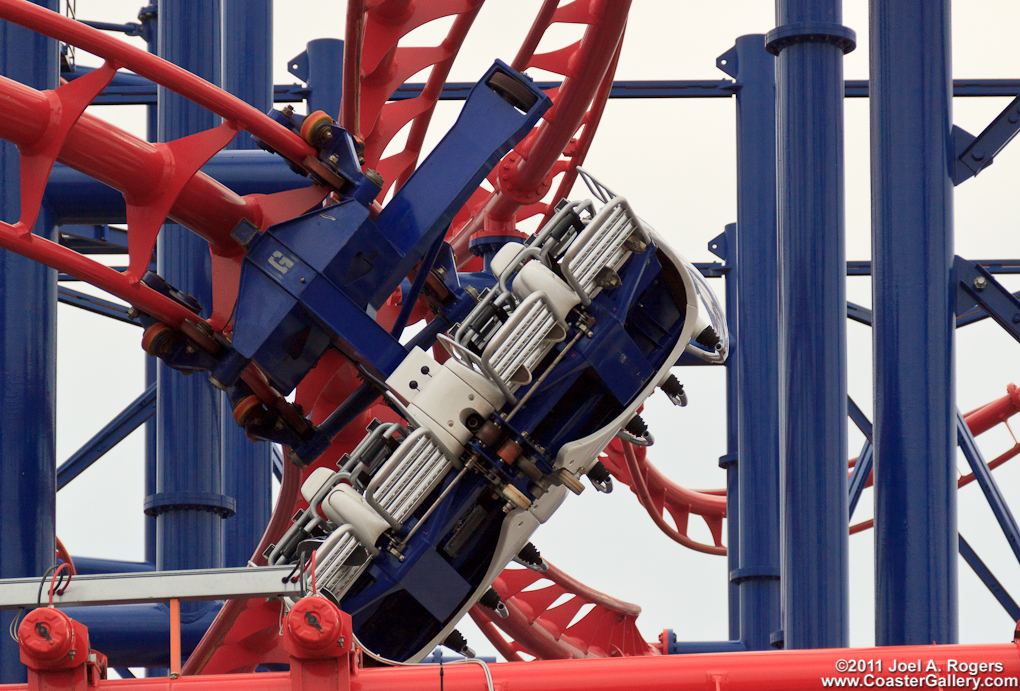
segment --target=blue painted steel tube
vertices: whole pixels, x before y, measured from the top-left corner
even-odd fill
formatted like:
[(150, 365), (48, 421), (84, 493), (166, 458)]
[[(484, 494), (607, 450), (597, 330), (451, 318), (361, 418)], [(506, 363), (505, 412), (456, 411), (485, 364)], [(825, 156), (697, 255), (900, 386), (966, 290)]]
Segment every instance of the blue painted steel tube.
[[(272, 44), (273, 22), (272, 18), (273, 0), (221, 0), (223, 24), (222, 63), (222, 88), (253, 106), (261, 112), (268, 112), (273, 106), (273, 51)], [(251, 149), (256, 147), (251, 137), (238, 137), (230, 148)]]
[(875, 544), (875, 621), (877, 645), (949, 644), (958, 641), (957, 583), (956, 418), (954, 369), (953, 198), (952, 84), (949, 0), (872, 0), (870, 17), (871, 147), (875, 413), (874, 426)]
[[(736, 224), (728, 224), (725, 231), (728, 270), (725, 276), (726, 310), (727, 325), (730, 339), (730, 350), (726, 364), (726, 396), (727, 454), (720, 458), (719, 465), (726, 470), (727, 482), (727, 574), (737, 571), (740, 565), (740, 475), (739, 452), (739, 392), (738, 363), (740, 358), (738, 313), (737, 309), (738, 293), (737, 269), (734, 262), (737, 237)], [(740, 641), (741, 604), (739, 584), (729, 581), (728, 586), (728, 609), (729, 641)]]
[(150, 572), (154, 570), (154, 564), (150, 562), (138, 562), (76, 556), (71, 556), (77, 575), (143, 572)]
[[(223, 515), (216, 510), (222, 496), (220, 413), (220, 393), (202, 376), (185, 377), (160, 363), (158, 367), (157, 424), (157, 465), (156, 494), (146, 499), (156, 517), (156, 570), (169, 570), (223, 567)], [(160, 2), (159, 39), (160, 56), (215, 84), (220, 81), (220, 0), (164, 0)], [(159, 273), (172, 285), (198, 298), (208, 315), (211, 307), (210, 259), (207, 243), (178, 225), (167, 224), (160, 233), (158, 247)], [(207, 110), (167, 90), (159, 88), (159, 140), (165, 142), (217, 126), (220, 119)], [(190, 611), (197, 605), (185, 604), (181, 607)]]
[[(169, 647), (170, 623), (169, 608), (165, 603), (151, 604), (117, 605), (90, 607), (70, 607), (63, 610), (71, 617), (88, 628), (91, 647), (105, 653), (111, 666), (138, 667), (165, 667), (169, 665)], [(186, 611), (182, 602), (181, 623), (181, 647), (183, 656), (189, 655), (197, 645), (221, 607), (220, 603), (196, 603), (202, 605), (197, 611)]]
[(326, 38), (308, 42), (305, 54), (307, 58), (307, 75), (301, 78), (305, 81), (310, 92), (307, 99), (307, 113), (322, 110), (336, 119), (339, 115), (342, 93), (342, 81), (340, 77), (343, 61), (344, 42), (338, 39)]
[(777, 236), (776, 223), (775, 58), (766, 51), (762, 34), (738, 37), (736, 44), (737, 201), (736, 282), (740, 345), (737, 369), (739, 380), (739, 446), (740, 470), (739, 487), (740, 639), (747, 650), (770, 650), (770, 635), (781, 628), (779, 416), (775, 403), (779, 395), (779, 369), (778, 340), (779, 316)]
[[(85, 175), (58, 163), (54, 167), (46, 192), (46, 199), (60, 225), (124, 223), (126, 214), (123, 194)], [(292, 171), (282, 157), (262, 150), (224, 150), (217, 154), (202, 168), (202, 172), (210, 176), (240, 195), (270, 193), (307, 186), (310, 182)], [(250, 139), (249, 134), (241, 132), (236, 139), (237, 143)]]
[[(54, 563), (55, 499), (56, 332), (57, 272), (17, 255), (0, 250), (0, 391), (3, 397), (0, 409), (0, 578), (39, 576)], [(7, 22), (0, 22), (0, 74), (39, 89), (54, 89), (57, 85), (59, 64), (57, 42)], [(0, 141), (0, 220), (13, 223), (20, 215), (18, 152), (13, 145)], [(15, 612), (0, 612), (0, 683), (22, 683), (27, 679), (25, 667), (20, 663), (18, 646), (6, 634)], [(56, 240), (52, 218), (44, 209), (33, 231), (49, 239)], [(54, 11), (59, 9), (57, 0), (38, 3)]]
[(780, 277), (779, 414), (782, 503), (784, 642), (786, 649), (845, 647), (848, 641), (848, 536), (845, 236), (843, 142), (843, 52), (853, 47), (854, 33), (842, 26), (841, 0), (776, 0), (777, 28), (767, 35), (767, 47), (776, 57), (777, 110), (779, 273)]
[[(272, 482), (271, 445), (266, 442), (251, 442), (233, 419), (228, 397), (221, 393), (221, 447), (224, 493), (236, 500), (237, 512), (224, 522), (224, 562), (227, 567), (244, 566), (252, 556), (270, 519)], [(272, 0), (222, 0), (223, 37), (222, 54), (222, 87), (264, 113), (273, 106), (272, 58)], [(230, 149), (257, 149), (253, 139), (245, 133), (240, 133), (229, 146)]]

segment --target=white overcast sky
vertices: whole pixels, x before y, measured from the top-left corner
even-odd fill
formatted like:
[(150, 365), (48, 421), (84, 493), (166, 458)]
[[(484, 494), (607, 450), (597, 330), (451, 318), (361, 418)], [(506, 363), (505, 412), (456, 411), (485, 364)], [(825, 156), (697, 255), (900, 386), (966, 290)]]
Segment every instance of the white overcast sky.
[[(730, 99), (611, 100), (585, 166), (609, 186), (629, 198), (637, 212), (691, 261), (712, 261), (705, 244), (735, 218), (734, 104)], [(726, 559), (687, 551), (660, 534), (629, 491), (620, 485), (613, 494), (572, 496), (533, 540), (545, 556), (585, 583), (644, 608), (637, 624), (647, 640), (654, 640), (663, 628), (673, 628), (681, 641), (726, 639)], [(634, 0), (617, 79), (713, 79), (725, 77), (714, 64), (740, 34), (765, 33), (776, 25), (770, 0), (731, 0), (725, 3)], [(144, 389), (144, 369), (139, 330), (61, 305), (59, 311), (58, 462), (67, 458)], [(138, 431), (58, 495), (57, 533), (75, 555), (142, 560), (143, 443)], [(649, 456), (670, 478), (689, 488), (723, 487), (725, 475), (716, 462), (726, 451), (723, 369), (702, 367), (676, 371), (689, 393), (690, 406), (676, 410), (658, 393), (649, 404), (646, 418), (659, 441)], [(983, 174), (956, 189), (956, 253), (972, 259), (1020, 257), (1020, 197), (1015, 193), (1020, 166), (1020, 145), (1014, 143)], [(1012, 0), (959, 0), (953, 5), (954, 73), (955, 78), (1017, 78), (1015, 30), (1020, 24), (1020, 5)], [(1007, 383), (1020, 380), (1016, 359), (1020, 346), (989, 320), (960, 331), (957, 340), (958, 405), (964, 412), (1004, 395)], [(488, 0), (451, 72), (452, 81), (475, 81), (495, 58), (511, 60), (532, 20), (539, 0)], [(866, 99), (846, 100), (846, 218), (848, 259), (870, 258), (868, 105)], [(275, 83), (293, 83), (285, 64), (312, 39), (343, 36), (344, 2), (300, 0), (275, 3)], [(975, 483), (959, 492), (959, 529), (1016, 599), (1020, 597), (1020, 570)], [(1014, 624), (961, 559), (959, 571), (960, 642), (1008, 642)], [(873, 539), (871, 531), (850, 538), (851, 645), (873, 644)], [(851, 321), (848, 327), (849, 393), (869, 415), (872, 410), (871, 340), (868, 328)], [(845, 0), (844, 23), (858, 33), (858, 49), (844, 59), (847, 79), (867, 79), (868, 21), (866, 0)], [(955, 123), (976, 135), (1010, 100), (1001, 98), (954, 100)], [(112, 22), (135, 21), (140, 0), (77, 0), (77, 17)], [(142, 107), (102, 107), (95, 113), (144, 137)], [(1005, 496), (1020, 512), (1020, 466), (1014, 461), (994, 473)], [(1014, 443), (1002, 425), (978, 439), (987, 458), (993, 458)], [(458, 113), (459, 103), (439, 105), (426, 145), (433, 146)], [(418, 29), (409, 45), (431, 45), (446, 33), (447, 21)], [(540, 50), (555, 49), (578, 39), (575, 27), (556, 27)], [(849, 278), (848, 298), (870, 307), (869, 278)], [(462, 628), (477, 651), (493, 653), (468, 620)], [(847, 457), (856, 456), (864, 439), (851, 424)], [(871, 492), (866, 490), (854, 521), (871, 517)], [(705, 525), (692, 516), (691, 536), (708, 541)], [(1020, 282), (1007, 276), (1002, 281), (1014, 291)], [(97, 64), (95, 59), (78, 53), (81, 64)], [(711, 284), (723, 299), (721, 280)]]

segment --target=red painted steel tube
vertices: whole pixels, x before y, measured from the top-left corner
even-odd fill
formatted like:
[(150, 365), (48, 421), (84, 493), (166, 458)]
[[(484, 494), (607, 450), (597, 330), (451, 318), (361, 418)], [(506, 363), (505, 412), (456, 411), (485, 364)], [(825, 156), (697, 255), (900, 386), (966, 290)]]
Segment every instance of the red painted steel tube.
[(300, 165), (306, 157), (316, 152), (299, 137), (241, 100), (183, 69), (135, 47), (67, 17), (47, 10), (23, 0), (0, 0), (0, 18), (70, 44), (127, 68), (185, 97), (240, 126), (266, 142), (282, 155)]
[[(590, 102), (615, 54), (624, 30), (631, 2), (622, 0), (618, 2), (596, 4), (595, 12), (600, 12), (599, 18), (586, 31), (578, 51), (570, 59), (569, 70), (559, 91), (556, 104), (534, 134), (527, 153), (513, 172), (506, 186), (530, 193), (540, 186), (551, 171), (586, 114)], [(458, 257), (467, 256), (467, 248), (471, 235), (482, 229), (486, 218), (498, 223), (511, 219), (523, 203), (498, 189), (475, 216), (448, 239)]]
[(360, 96), (361, 62), (364, 22), (365, 0), (348, 0), (346, 16), (346, 28), (344, 50), (344, 62), (342, 74), (342, 93), (341, 112), (338, 116), (341, 125), (356, 137), (361, 137), (360, 126)]
[[(858, 679), (857, 685), (867, 688), (866, 678), (921, 680), (918, 686), (924, 686), (925, 673), (892, 674), (871, 672), (838, 674), (837, 663), (848, 660), (881, 661), (885, 671), (895, 662), (920, 664), (923, 668), (930, 662), (942, 672), (929, 672), (938, 678), (952, 675), (973, 685), (973, 679), (1004, 680), (1020, 677), (1020, 650), (1015, 642), (1003, 644), (925, 646), (846, 649), (822, 649), (739, 653), (501, 663), (488, 665), (495, 689), (526, 689), (530, 691), (673, 691), (680, 689), (712, 691), (805, 691), (823, 688), (822, 678)], [(260, 691), (392, 691), (440, 688), (439, 665), (424, 665), (356, 669), (348, 685), (329, 684), (330, 675), (302, 674), (293, 679), (290, 673), (237, 674), (194, 677), (96, 681), (96, 691), (119, 689), (138, 691), (223, 691), (236, 688)], [(443, 688), (449, 691), (479, 691), (486, 688), (484, 673), (478, 664), (448, 664), (443, 666)], [(990, 673), (948, 672), (951, 659), (958, 669), (964, 665), (1000, 664), (1003, 671)], [(0, 691), (29, 691), (29, 684), (0, 685)], [(37, 691), (54, 691), (58, 686), (45, 684), (45, 674)]]
[(540, 42), (553, 19), (559, 4), (559, 0), (544, 0), (542, 5), (523, 43), (511, 64), (516, 71), (523, 72), (534, 55)]
[[(1020, 411), (1020, 389), (1012, 383), (1007, 386), (1007, 395), (966, 414), (964, 419), (974, 437), (982, 434), (1000, 423), (1007, 423), (1008, 419)], [(1020, 442), (987, 464), (992, 470), (1020, 453)], [(961, 488), (974, 480), (973, 473), (959, 477), (957, 488)], [(865, 487), (871, 487), (873, 483), (873, 474), (868, 477)], [(853, 469), (858, 459), (850, 459), (849, 466)]]
[(399, 190), (411, 175), (421, 152), (426, 134), (440, 94), (461, 47), (482, 5), (479, 3), (475, 8), (457, 16), (442, 46), (452, 52), (448, 58), (435, 64), (430, 72), (421, 97), (430, 101), (432, 105), (413, 119), (404, 150), (413, 153), (413, 161), (400, 174), (395, 183), (395, 189)]
[[(137, 138), (122, 130), (85, 113), (70, 131), (59, 157), (59, 161), (120, 191), (130, 198), (144, 199), (160, 186), (171, 163), (156, 145)], [(203, 173), (197, 173), (185, 186), (171, 211), (170, 217), (210, 242), (215, 251), (229, 253), (240, 249), (229, 233), (239, 221), (245, 218), (258, 225), (262, 220), (261, 210), (255, 201), (241, 197)], [(6, 78), (0, 77), (0, 137), (20, 147), (31, 146), (45, 135), (51, 106), (47, 95)]]
[[(259, 544), (256, 548), (251, 560), (257, 566), (266, 565), (266, 559), (264, 554), (272, 543), (280, 539), (287, 530), (300, 496), (300, 487), (303, 480), (301, 470), (285, 456), (289, 450), (285, 449), (283, 477), (276, 505), (269, 523)], [(220, 610), (198, 645), (189, 657), (182, 670), (183, 675), (198, 675), (215, 653), (218, 647), (244, 609), (246, 601), (240, 599), (228, 600)]]
[(981, 434), (997, 424), (1005, 422), (1010, 417), (1020, 411), (1020, 391), (1014, 383), (1007, 386), (1007, 395), (965, 415), (965, 419), (974, 437)]

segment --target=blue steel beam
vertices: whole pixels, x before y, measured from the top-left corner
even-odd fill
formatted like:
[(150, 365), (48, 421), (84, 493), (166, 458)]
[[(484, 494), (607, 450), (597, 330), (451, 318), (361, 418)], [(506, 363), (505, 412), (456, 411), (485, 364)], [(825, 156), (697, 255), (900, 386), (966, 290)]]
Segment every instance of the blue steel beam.
[[(264, 442), (251, 442), (234, 420), (228, 397), (225, 393), (221, 395), (221, 453), (223, 468), (223, 492), (236, 500), (236, 513), (224, 521), (224, 566), (237, 567), (246, 565), (253, 554), (270, 519), (272, 498), (271, 444)], [(264, 113), (273, 106), (272, 81), (272, 18), (273, 0), (222, 0), (223, 23), (222, 70), (223, 88)], [(227, 148), (234, 149), (256, 150), (257, 146), (251, 137), (241, 133)], [(285, 181), (301, 180), (295, 175), (286, 176), (279, 170)]]
[[(220, 392), (202, 377), (186, 377), (159, 362), (157, 371), (156, 492), (145, 499), (156, 519), (156, 570), (218, 568), (223, 566), (223, 517), (231, 499), (222, 495)], [(221, 79), (221, 6), (219, 0), (161, 0), (159, 7), (159, 56), (215, 84)], [(208, 315), (211, 304), (210, 257), (207, 243), (179, 225), (165, 224), (158, 238), (158, 271), (171, 285), (197, 298)], [(158, 140), (170, 141), (218, 126), (221, 118), (179, 95), (160, 88), (158, 110)], [(184, 603), (181, 612), (195, 613), (195, 603)]]
[(314, 40), (308, 43), (305, 51), (288, 62), (288, 70), (307, 84), (297, 92), (307, 101), (307, 113), (322, 110), (335, 119), (339, 116), (342, 95), (340, 74), (343, 61), (344, 42), (338, 39), (327, 38)]
[(956, 416), (959, 445), (994, 515), (1016, 558), (1020, 561), (1020, 529), (994, 478), (990, 469), (984, 459), (975, 439), (961, 413), (957, 411)]
[(150, 562), (136, 562), (76, 556), (72, 556), (76, 574), (108, 574), (142, 572), (152, 572), (156, 566)]
[(873, 427), (872, 423), (852, 399), (848, 397), (848, 412), (851, 419), (868, 440), (871, 440), (873, 435)]
[[(58, 163), (54, 168), (48, 183), (45, 199), (59, 225), (124, 223), (126, 219), (125, 205), (123, 195), (98, 181)], [(240, 195), (265, 194), (304, 187), (309, 184), (308, 179), (293, 172), (281, 157), (262, 150), (225, 150), (217, 154), (202, 168), (202, 172), (218, 181)], [(236, 139), (241, 142), (252, 140), (246, 133), (240, 133)]]
[(858, 456), (849, 481), (849, 492), (848, 519), (853, 517), (856, 507), (872, 473), (873, 463), (873, 448), (871, 439), (866, 439)]
[[(740, 401), (738, 363), (740, 358), (739, 341), (739, 325), (737, 317), (738, 287), (729, 249), (737, 242), (736, 223), (726, 225), (724, 232), (709, 242), (709, 250), (726, 262), (725, 282), (726, 316), (730, 340), (729, 356), (724, 364), (726, 371), (726, 454), (719, 459), (719, 466), (726, 471), (727, 501), (727, 573), (732, 573), (740, 568), (740, 529), (739, 406)], [(728, 584), (728, 625), (730, 641), (740, 642), (740, 585), (731, 581)], [(670, 653), (677, 653), (675, 636), (670, 630), (669, 637)]]
[[(737, 573), (740, 567), (741, 521), (739, 445), (740, 400), (738, 364), (740, 360), (738, 308), (739, 290), (734, 263), (737, 242), (737, 224), (727, 224), (724, 232), (709, 242), (709, 251), (724, 260), (719, 273), (726, 280), (726, 316), (730, 342), (729, 356), (724, 364), (726, 369), (726, 407), (727, 453), (719, 459), (719, 466), (726, 470), (727, 502), (727, 573)], [(741, 585), (731, 580), (728, 586), (728, 630), (730, 640), (710, 642), (678, 642), (672, 629), (667, 631), (668, 654), (735, 652), (747, 650), (741, 640)]]
[[(0, 578), (40, 576), (54, 561), (56, 437), (56, 271), (7, 251), (0, 251), (0, 390), (4, 394), (0, 412)], [(58, 84), (59, 56), (57, 41), (7, 22), (0, 22), (0, 74), (40, 90), (55, 89)], [(0, 141), (0, 220), (13, 224), (20, 215), (19, 155), (13, 144)], [(0, 637), (0, 684), (24, 683), (27, 669), (20, 663), (18, 645), (6, 635)], [(48, 240), (56, 240), (56, 227), (45, 207), (32, 231)], [(0, 630), (6, 632), (14, 617), (14, 612), (1, 612)], [(40, 0), (37, 4), (59, 12), (59, 0)]]
[(1008, 614), (1013, 621), (1020, 621), (1020, 607), (966, 541), (962, 535), (958, 535), (959, 549), (960, 554)]
[[(961, 314), (957, 317), (956, 323), (957, 328), (981, 321), (990, 317), (989, 313), (980, 307), (975, 306)], [(1020, 291), (1010, 294), (1015, 298), (1020, 298)]]
[(996, 155), (1014, 138), (1020, 129), (1020, 96), (1017, 96), (988, 126), (967, 145), (959, 155), (953, 173), (953, 181), (956, 186), (981, 172), (984, 168), (992, 164)]
[(843, 147), (843, 54), (856, 46), (854, 33), (842, 25), (841, 0), (776, 0), (777, 27), (766, 36), (768, 50), (776, 55), (777, 92), (778, 214), (780, 283), (779, 370), (779, 420), (782, 473), (782, 587), (784, 607), (783, 646), (788, 649), (846, 647), (848, 640), (848, 536), (845, 227)]
[[(715, 80), (623, 80), (614, 82), (609, 97), (614, 99), (705, 98), (732, 98), (736, 85), (730, 79)], [(122, 80), (122, 72), (95, 100), (96, 105), (133, 105), (156, 104), (156, 88), (154, 84), (134, 75), (123, 75), (139, 81)], [(1012, 97), (1020, 93), (1020, 79), (986, 79), (966, 80), (954, 80), (954, 97)], [(310, 88), (300, 84), (278, 84), (273, 87), (274, 103), (299, 103), (305, 100)], [(464, 100), (474, 83), (449, 82), (440, 92), (439, 100)], [(422, 83), (407, 83), (397, 88), (390, 100), (410, 100), (420, 96), (424, 88)], [(846, 80), (844, 86), (846, 98), (866, 98), (869, 94), (868, 82), (864, 80)], [(560, 82), (535, 82), (543, 90), (559, 87)], [(64, 75), (69, 79), (76, 78), (92, 68), (77, 67), (76, 73)]]
[[(91, 646), (107, 655), (109, 666), (140, 667), (168, 667), (170, 662), (169, 654), (170, 619), (168, 606), (163, 603), (85, 607), (67, 607), (62, 610), (73, 619), (87, 626)], [(221, 607), (219, 602), (207, 603), (197, 603), (204, 606), (197, 612), (186, 611), (182, 602), (181, 623), (181, 653), (186, 658), (195, 648)]]
[[(968, 309), (964, 307), (956, 318), (956, 327), (960, 328), (981, 321), (990, 317), (989, 313), (979, 306), (973, 306)], [(847, 314), (848, 318), (868, 326), (872, 326), (873, 320), (872, 310), (848, 301), (847, 308)], [(1013, 298), (1020, 299), (1020, 291), (1011, 294)], [(967, 305), (974, 301), (967, 298)], [(1009, 312), (1010, 316), (1016, 312)], [(1012, 321), (1012, 315), (1009, 320)]]
[(106, 453), (148, 420), (156, 413), (156, 385), (150, 385), (145, 392), (129, 405), (99, 432), (87, 442), (57, 469), (57, 490), (61, 489), (83, 472)]
[[(1020, 273), (1020, 259), (979, 259), (974, 262), (980, 264), (990, 273), (995, 274), (1016, 274)], [(856, 260), (847, 262), (847, 276), (868, 276), (872, 275), (872, 263), (869, 261), (862, 261)]]
[[(952, 123), (950, 0), (872, 0), (870, 17), (871, 149), (873, 277), (875, 563), (875, 639), (878, 646), (958, 643), (957, 573), (958, 563), (956, 494), (954, 292), (952, 285), (953, 244)], [(917, 382), (924, 382), (923, 394), (917, 391)]]
[(995, 279), (989, 271), (979, 264), (969, 261), (957, 256), (953, 262), (956, 284), (955, 304), (958, 312), (962, 312), (975, 304), (992, 318), (1013, 338), (1020, 341), (1020, 299), (1011, 293)]
[(126, 254), (128, 246), (126, 230), (111, 227), (106, 224), (76, 224), (74, 225), (61, 225), (60, 230), (60, 244), (69, 248), (81, 254)]
[(769, 650), (772, 634), (781, 629), (780, 422), (776, 404), (762, 404), (779, 398), (779, 276), (776, 213), (776, 132), (775, 57), (766, 51), (763, 34), (739, 36), (734, 47), (717, 59), (717, 66), (740, 83), (736, 95), (737, 211), (735, 241), (728, 244), (734, 260), (736, 294), (735, 311), (741, 342), (735, 368), (738, 380), (739, 536), (739, 566), (730, 570), (730, 581), (738, 585), (740, 597), (740, 641), (747, 650)]
[(58, 302), (65, 304), (126, 323), (141, 327), (140, 321), (131, 317), (128, 307), (62, 286), (58, 289)]

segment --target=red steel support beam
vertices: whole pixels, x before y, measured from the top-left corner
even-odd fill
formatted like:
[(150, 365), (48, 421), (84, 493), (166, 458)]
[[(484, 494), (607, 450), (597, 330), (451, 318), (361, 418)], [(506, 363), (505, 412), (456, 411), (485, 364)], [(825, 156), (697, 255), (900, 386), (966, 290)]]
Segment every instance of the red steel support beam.
[[(983, 686), (1017, 687), (1014, 680), (1020, 677), (1020, 648), (1015, 641), (1007, 644), (919, 646), (849, 649), (825, 649), (721, 654), (502, 663), (488, 665), (494, 688), (536, 691), (674, 691), (681, 689), (712, 691), (805, 691), (823, 688), (823, 678), (857, 679), (856, 685), (867, 687), (869, 681), (903, 678), (908, 681), (881, 684), (926, 687), (926, 679), (950, 679), (945, 685), (972, 688), (978, 678)], [(390, 691), (440, 688), (440, 666), (432, 664), (384, 668), (354, 668), (346, 679), (344, 675), (324, 675), (319, 679), (300, 670), (295, 672), (184, 677), (179, 679), (151, 678), (123, 681), (96, 681), (95, 690), (168, 691), (225, 691), (236, 688), (258, 691)], [(449, 664), (443, 666), (443, 688), (447, 691), (478, 691), (487, 687), (483, 669), (478, 664)], [(860, 673), (838, 673), (837, 663), (849, 660), (870, 662), (873, 670)], [(889, 673), (893, 662), (920, 664), (920, 672)], [(0, 686), (0, 691), (31, 691), (28, 684)], [(969, 673), (968, 666), (983, 664), (994, 671)], [(56, 691), (57, 687), (39, 683), (32, 691)], [(881, 661), (881, 671), (874, 670)]]

